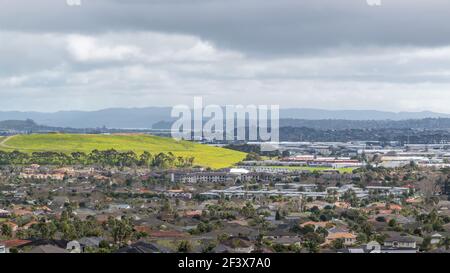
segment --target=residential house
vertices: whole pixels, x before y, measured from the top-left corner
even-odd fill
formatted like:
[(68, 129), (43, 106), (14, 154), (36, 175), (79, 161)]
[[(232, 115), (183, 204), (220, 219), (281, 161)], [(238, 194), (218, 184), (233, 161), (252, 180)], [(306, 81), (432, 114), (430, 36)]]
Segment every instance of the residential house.
[(347, 202), (339, 201), (338, 201), (334, 203), (334, 205), (336, 208), (347, 209), (351, 207), (351, 204)]
[(217, 246), (215, 248), (213, 252), (218, 253), (250, 253), (255, 250), (253, 243), (246, 238), (238, 237), (232, 237), (222, 242)]
[(188, 234), (174, 230), (169, 230), (167, 231), (161, 230), (159, 231), (148, 231), (148, 234), (149, 238), (174, 238), (178, 239), (188, 237)]
[(269, 231), (264, 237), (264, 239), (267, 239), (272, 241), (272, 243), (276, 244), (280, 244), (285, 246), (289, 246), (295, 244), (300, 246), (301, 240), (300, 236), (294, 232), (292, 232), (287, 229), (274, 229), (276, 230)]
[(0, 218), (6, 218), (10, 216), (11, 214), (10, 212), (6, 210), (0, 209)]
[(308, 221), (301, 224), (300, 223), (300, 227), (304, 227), (309, 225), (314, 226), (314, 230), (316, 230), (320, 227), (325, 228), (329, 228), (333, 226), (334, 225), (330, 222), (320, 222)]
[(141, 241), (137, 242), (119, 249), (114, 253), (168, 253), (171, 251), (155, 243), (149, 243)]
[(76, 240), (68, 242), (67, 247), (66, 245), (66, 250), (70, 252), (71, 253), (80, 253), (82, 252), (82, 248), (80, 243), (77, 241)]
[(438, 245), (443, 240), (444, 236), (438, 233), (434, 233), (431, 237), (431, 239), (430, 243), (434, 245)]
[(400, 249), (381, 246), (378, 242), (374, 241), (372, 241), (367, 244), (359, 247), (352, 247), (336, 251), (339, 253), (417, 253), (417, 250), (412, 248), (406, 248)]
[(30, 209), (26, 208), (15, 208), (12, 210), (12, 214), (18, 216), (22, 216), (33, 215), (33, 213)]
[(10, 227), (12, 231), (12, 232), (16, 232), (18, 229), (19, 228), (17, 224), (13, 222), (9, 221), (2, 223)]
[(104, 238), (100, 237), (84, 237), (78, 240), (78, 241), (82, 247), (83, 253), (85, 249), (87, 247), (93, 248), (97, 248), (100, 246), (100, 242), (104, 240)]
[(192, 197), (192, 193), (186, 192), (184, 190), (180, 189), (178, 190), (172, 190), (162, 191), (161, 193), (166, 196), (172, 198), (182, 198), (191, 199)]
[(32, 248), (32, 249), (24, 252), (29, 253), (55, 253), (53, 254), (62, 253), (68, 253), (70, 252), (65, 249), (54, 245), (40, 245)]
[(65, 175), (60, 173), (50, 174), (44, 173), (46, 174), (34, 173), (30, 174), (26, 173), (21, 173), (19, 176), (20, 178), (27, 179), (48, 180), (47, 179), (60, 181), (64, 180)]
[(299, 212), (292, 212), (290, 213), (283, 218), (287, 221), (299, 221), (304, 215), (303, 213)]
[[(27, 240), (13, 239), (14, 240), (9, 240), (0, 242), (0, 253), (10, 253), (12, 248), (13, 249), (18, 248), (22, 246), (30, 243), (32, 241)], [(3, 249), (2, 251), (2, 247), (3, 245)], [(3, 251), (5, 252), (2, 252)]]
[(24, 225), (23, 225), (21, 229), (26, 230), (27, 230), (33, 226), (33, 225), (38, 224), (38, 222), (33, 220), (34, 221), (31, 221), (28, 223)]
[(325, 244), (330, 244), (334, 241), (340, 239), (342, 239), (345, 245), (348, 246), (354, 245), (356, 242), (357, 237), (355, 234), (347, 232), (337, 232), (335, 233), (330, 233), (326, 238)]
[(56, 169), (52, 172), (55, 174), (58, 174), (70, 176), (74, 176), (75, 175), (75, 171), (74, 168), (64, 167), (62, 168)]
[(388, 233), (388, 237), (389, 236), (384, 242), (384, 246), (387, 247), (401, 249), (403, 248), (408, 249), (416, 249), (417, 247), (417, 243), (422, 240), (418, 238), (408, 235), (401, 234), (399, 233), (392, 232)]
[(111, 210), (127, 210), (131, 209), (131, 206), (127, 204), (110, 204), (110, 206), (109, 206)]
[(25, 244), (21, 245), (18, 249), (25, 253), (68, 253), (70, 252), (66, 250), (67, 244), (68, 246), (68, 241), (64, 240), (53, 240), (41, 239), (37, 239)]
[(305, 204), (305, 209), (309, 210), (310, 209), (314, 207), (316, 207), (322, 210), (323, 209), (326, 207), (333, 207), (333, 205), (334, 204), (323, 201), (319, 201), (318, 200), (311, 202)]
[(184, 211), (184, 214), (182, 214), (186, 217), (199, 217), (201, 216), (203, 211), (201, 210), (187, 210), (189, 211)]

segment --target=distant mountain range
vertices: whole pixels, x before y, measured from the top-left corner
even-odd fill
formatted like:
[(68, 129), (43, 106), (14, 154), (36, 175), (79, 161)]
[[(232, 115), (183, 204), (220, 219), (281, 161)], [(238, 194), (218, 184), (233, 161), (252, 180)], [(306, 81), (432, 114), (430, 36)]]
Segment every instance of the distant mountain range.
[(171, 107), (150, 107), (148, 108), (114, 108), (95, 111), (61, 111), (52, 113), (32, 112), (20, 112), (16, 111), (0, 112), (0, 120), (23, 120), (30, 119), (38, 124), (56, 127), (87, 128), (96, 128), (101, 127), (126, 129), (147, 128), (151, 128), (154, 123), (165, 120), (170, 120)]
[[(97, 128), (102, 127), (122, 129), (148, 129), (152, 128), (154, 124), (166, 124), (174, 119), (170, 117), (171, 107), (148, 107), (146, 108), (114, 108), (95, 111), (63, 111), (51, 113), (33, 112), (6, 111), (0, 112), (0, 120), (25, 120), (30, 119), (38, 124), (43, 125), (57, 127), (88, 128)], [(397, 121), (402, 120), (432, 118), (450, 118), (450, 114), (437, 113), (428, 111), (418, 112), (392, 112), (369, 110), (331, 110), (309, 109), (291, 109), (280, 109), (280, 118), (285, 119), (324, 120), (330, 119), (335, 120), (392, 120)]]
[(332, 110), (310, 109), (282, 109), (280, 112), (280, 117), (286, 119), (297, 119), (314, 120), (329, 119), (352, 120), (404, 120), (413, 119), (436, 118), (450, 118), (450, 114), (438, 113), (429, 111), (415, 112), (392, 112), (372, 110)]
[(8, 120), (0, 121), (0, 130), (8, 130), (27, 131), (31, 131), (44, 129), (44, 127), (37, 124), (32, 120), (28, 119), (26, 120)]
[(422, 119), (391, 120), (354, 120), (332, 119), (311, 120), (301, 119), (280, 119), (280, 127), (309, 128), (319, 130), (337, 130), (360, 129), (408, 129), (423, 129), (427, 130), (446, 129), (450, 129), (450, 118), (426, 118)]

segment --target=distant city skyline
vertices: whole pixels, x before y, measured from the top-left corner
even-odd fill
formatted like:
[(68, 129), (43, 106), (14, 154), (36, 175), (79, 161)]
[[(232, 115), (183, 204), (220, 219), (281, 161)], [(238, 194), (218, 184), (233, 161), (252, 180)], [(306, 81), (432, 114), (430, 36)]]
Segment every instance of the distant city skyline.
[(2, 2), (0, 12), (0, 95), (0, 111), (29, 111), (52, 112), (64, 110), (96, 110), (110, 108), (126, 108), (188, 104), (196, 96), (202, 96), (208, 104), (278, 104), (282, 108), (311, 108), (333, 110), (375, 110), (395, 112), (431, 111), (449, 114), (450, 92), (450, 29), (444, 26), (450, 15), (450, 2), (442, 0), (420, 1), (383, 1), (381, 6), (371, 6), (364, 0), (308, 0), (302, 1), (288, 0), (270, 1), (190, 0), (131, 0), (127, 1), (107, 0), (83, 0), (81, 5), (68, 5), (65, 0), (47, 0), (33, 1), (18, 0)]

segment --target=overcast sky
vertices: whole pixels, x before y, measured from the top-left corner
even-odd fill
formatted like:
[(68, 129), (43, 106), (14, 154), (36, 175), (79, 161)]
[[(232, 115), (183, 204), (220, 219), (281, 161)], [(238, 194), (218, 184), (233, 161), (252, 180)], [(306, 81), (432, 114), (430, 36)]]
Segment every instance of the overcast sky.
[(193, 104), (193, 96), (203, 96), (206, 104), (278, 104), (284, 108), (290, 107), (336, 109), (371, 109), (395, 111), (418, 111), (427, 110), (450, 113), (450, 0), (381, 0), (382, 6), (370, 6), (362, 0), (82, 0), (82, 6), (68, 6), (65, 0), (0, 0), (0, 110), (40, 111), (75, 110), (92, 110), (113, 107), (169, 106), (182, 103)]

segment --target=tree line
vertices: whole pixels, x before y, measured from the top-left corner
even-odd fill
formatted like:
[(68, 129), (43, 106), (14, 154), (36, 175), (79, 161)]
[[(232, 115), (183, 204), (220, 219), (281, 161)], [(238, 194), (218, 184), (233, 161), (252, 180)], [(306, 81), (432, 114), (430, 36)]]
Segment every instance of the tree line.
[(25, 153), (18, 151), (6, 152), (8, 151), (0, 151), (0, 165), (24, 165), (29, 164), (52, 165), (62, 166), (65, 165), (98, 165), (107, 166), (128, 167), (141, 166), (151, 168), (166, 168), (177, 167), (181, 168), (194, 166), (194, 157), (189, 157), (175, 156), (172, 152), (164, 153), (159, 153), (154, 155), (146, 151), (139, 155), (132, 151), (117, 151), (113, 149), (102, 151), (94, 150), (89, 153), (77, 152), (68, 153), (48, 151), (41, 152)]
[[(47, 240), (61, 239), (69, 241), (76, 240), (85, 237), (103, 237), (112, 239), (113, 243), (111, 246), (106, 240), (101, 242), (99, 248), (94, 252), (110, 252), (117, 248), (123, 246), (129, 239), (138, 240), (143, 237), (147, 236), (147, 234), (135, 230), (130, 218), (124, 216), (119, 219), (110, 216), (106, 222), (98, 223), (94, 216), (90, 215), (83, 221), (73, 213), (74, 208), (71, 207), (71, 204), (66, 204), (59, 219), (53, 218), (49, 221), (42, 219), (38, 222), (32, 225), (27, 229), (22, 229), (17, 232), (16, 237), (20, 239), (26, 239), (35, 238)], [(13, 230), (7, 225), (3, 223), (0, 227), (0, 234), (8, 238), (13, 238)]]

